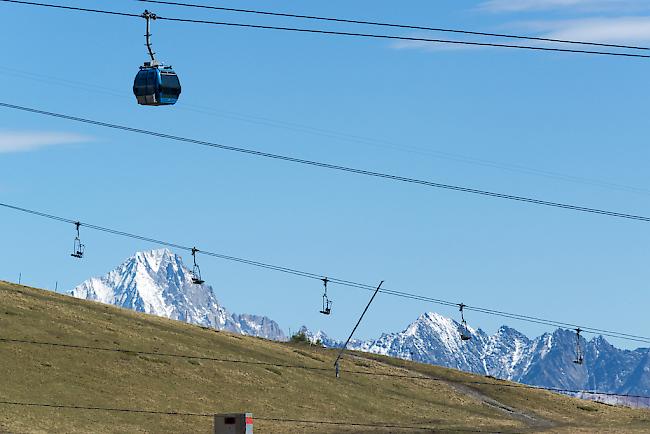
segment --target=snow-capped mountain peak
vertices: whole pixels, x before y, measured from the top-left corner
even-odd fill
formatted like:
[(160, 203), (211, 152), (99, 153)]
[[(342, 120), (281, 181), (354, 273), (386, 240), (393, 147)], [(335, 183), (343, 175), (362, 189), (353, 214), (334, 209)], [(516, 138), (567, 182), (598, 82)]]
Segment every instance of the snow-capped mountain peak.
[(142, 252), (138, 252), (134, 255), (136, 262), (150, 269), (153, 273), (157, 273), (164, 262), (172, 262), (176, 264), (180, 263), (180, 257), (174, 254), (168, 249), (157, 249), (159, 250), (154, 250)]
[(285, 339), (284, 334), (276, 323), (265, 317), (249, 315), (233, 315), (220, 305), (211, 287), (207, 284), (197, 285), (192, 283), (190, 270), (184, 266), (182, 258), (167, 248), (136, 253), (106, 275), (90, 278), (69, 292), (74, 297), (97, 301), (151, 314), (245, 334), (275, 339)]
[[(505, 326), (500, 327), (495, 334), (489, 336), (480, 329), (468, 328), (472, 338), (466, 342), (460, 339), (460, 323), (436, 313), (428, 312), (423, 314), (401, 332), (382, 334), (378, 339), (351, 342), (349, 348), (443, 366), (544, 387), (565, 388), (575, 390), (591, 389), (619, 393), (650, 393), (650, 352), (647, 348), (633, 351), (617, 349), (600, 336), (588, 341), (581, 337), (581, 345), (585, 354), (585, 362), (581, 366), (574, 363), (576, 341), (574, 331), (559, 329), (532, 339), (512, 328)], [(332, 339), (322, 332), (312, 334), (303, 327), (303, 332), (314, 341), (318, 336), (325, 346), (339, 347), (342, 343)]]
[[(405, 330), (405, 334), (414, 336), (423, 329), (434, 331), (437, 334), (447, 340), (460, 340), (459, 333), (462, 327), (461, 324), (454, 320), (434, 312), (428, 312), (423, 314)], [(468, 324), (467, 330), (471, 336), (477, 335), (477, 331), (472, 328)]]
[(183, 268), (181, 257), (166, 249), (160, 249), (144, 252), (137, 252), (112, 271), (100, 278), (94, 277), (84, 282), (71, 291), (73, 296), (121, 306), (143, 312), (171, 318), (180, 319), (180, 314), (178, 307), (166, 300), (165, 293), (174, 290), (181, 292), (189, 281), (189, 271)]
[[(471, 339), (463, 342), (460, 337), (461, 323), (434, 312), (426, 312), (400, 332), (382, 334), (379, 338), (365, 341), (352, 340), (348, 348), (413, 360), (540, 386), (571, 389), (589, 389), (607, 392), (646, 394), (650, 393), (650, 353), (649, 349), (619, 350), (600, 336), (588, 341), (581, 337), (580, 344), (585, 355), (585, 361), (581, 366), (573, 363), (576, 346), (575, 332), (561, 329), (530, 339), (513, 328), (502, 326), (491, 337), (481, 330), (467, 326)], [(137, 252), (105, 276), (90, 278), (69, 292), (75, 297), (98, 301), (157, 315), (239, 333), (281, 340), (286, 339), (278, 325), (268, 318), (254, 315), (229, 313), (217, 300), (212, 288), (208, 284), (196, 285), (191, 282), (191, 271), (184, 266), (181, 257), (166, 249)], [(340, 347), (343, 343), (331, 338), (321, 331), (312, 333), (304, 326), (301, 330), (313, 343), (320, 341), (326, 347)]]

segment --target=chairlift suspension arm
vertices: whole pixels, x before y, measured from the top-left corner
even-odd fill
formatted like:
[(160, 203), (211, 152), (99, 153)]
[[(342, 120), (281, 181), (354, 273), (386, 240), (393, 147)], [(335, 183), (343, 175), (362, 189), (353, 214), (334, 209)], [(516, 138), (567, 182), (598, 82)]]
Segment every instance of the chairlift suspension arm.
[(196, 255), (198, 251), (199, 253), (199, 249), (195, 248), (197, 247), (192, 247), (192, 258), (194, 261), (194, 267), (198, 267), (198, 265), (196, 263)]
[(151, 58), (152, 64), (156, 64), (155, 53), (153, 50), (151, 42), (150, 23), (151, 20), (156, 20), (157, 18), (156, 14), (152, 13), (147, 10), (141, 15), (146, 21), (146, 35), (145, 33), (146, 40), (146, 44), (149, 54)]

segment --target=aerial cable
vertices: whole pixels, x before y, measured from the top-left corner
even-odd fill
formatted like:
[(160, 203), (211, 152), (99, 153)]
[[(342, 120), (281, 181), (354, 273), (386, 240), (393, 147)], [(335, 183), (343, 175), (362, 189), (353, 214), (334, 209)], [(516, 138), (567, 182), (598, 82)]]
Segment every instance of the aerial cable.
[[(243, 113), (213, 109), (209, 107), (185, 104), (175, 110), (187, 110), (213, 116), (223, 117), (232, 120), (283, 129), (356, 143), (378, 147), (386, 147), (404, 152), (411, 152), (462, 163), (538, 176), (555, 179), (567, 182), (577, 183), (626, 192), (646, 195), (650, 194), (650, 190), (634, 186), (609, 182), (597, 179), (584, 178), (557, 172), (542, 170), (530, 167), (477, 158), (465, 155), (427, 149), (422, 147), (405, 145), (387, 140), (372, 138), (326, 129)], [(65, 79), (59, 77), (20, 70), (0, 65), (0, 74), (11, 75), (26, 79), (78, 89), (90, 92), (96, 92), (115, 97), (127, 97), (126, 93), (119, 92), (110, 88), (93, 84)]]
[[(121, 348), (99, 347), (58, 342), (38, 341), (23, 339), (16, 339), (0, 336), (0, 342), (16, 345), (28, 345), (45, 346), (61, 350), (83, 350), (97, 352), (107, 352), (133, 354), (174, 358), (220, 363), (226, 363), (238, 365), (265, 366), (327, 373), (331, 371), (330, 367), (322, 366), (294, 365), (253, 360), (233, 359), (181, 353), (168, 353), (130, 348)], [(531, 385), (523, 383), (498, 381), (494, 382), (483, 380), (463, 380), (452, 378), (443, 378), (427, 375), (400, 374), (355, 370), (341, 370), (341, 372), (354, 375), (365, 375), (375, 377), (381, 377), (419, 380), (472, 385), (530, 389), (535, 390), (544, 390), (561, 393), (586, 394), (650, 399), (650, 396), (618, 393), (593, 390), (584, 390), (566, 389)]]
[(53, 4), (38, 2), (34, 2), (19, 0), (0, 0), (2, 2), (18, 4), (25, 5), (45, 7), (59, 9), (103, 14), (119, 16), (141, 18), (142, 14), (126, 13), (127, 12), (110, 11), (95, 9), (69, 6)]
[[(188, 417), (198, 417), (213, 418), (215, 413), (201, 413), (181, 411), (160, 410), (156, 410), (137, 408), (123, 408), (80, 405), (49, 403), (42, 403), (19, 401), (0, 400), (1, 405), (48, 408), (72, 410), (96, 411), (143, 414)], [(378, 428), (392, 428), (431, 432), (437, 431), (434, 427), (425, 425), (403, 425), (385, 422), (372, 422), (366, 423), (355, 421), (349, 421), (341, 420), (331, 421), (307, 419), (294, 419), (274, 417), (265, 417), (255, 416), (255, 421), (308, 425), (323, 425), (349, 427)], [(477, 429), (471, 429), (455, 428), (454, 432), (474, 432), (478, 433), (485, 432)]]
[[(559, 52), (623, 57), (638, 58), (650, 58), (650, 55), (619, 52), (596, 51), (577, 49), (545, 47), (495, 43), (414, 37), (366, 33), (335, 31), (317, 29), (262, 25), (217, 21), (164, 17), (157, 15), (157, 19), (178, 22), (197, 24), (203, 24), (244, 28), (272, 30), (328, 35), (358, 37), (378, 39), (412, 41), (445, 44), (473, 46), (507, 48), (551, 52)], [(142, 15), (136, 14), (76, 7), (15, 0), (0, 0), (3, 2), (46, 7), (86, 12), (106, 14), (117, 16), (134, 17), (140, 18)]]
[[(197, 249), (195, 253), (275, 271), (316, 280), (323, 280), (322, 274), (313, 273), (232, 256), (219, 253), (201, 250)], [(463, 309), (479, 312), (488, 315), (559, 328), (577, 328), (574, 324), (485, 308), (476, 306), (470, 306), (463, 304)], [(83, 227), (119, 236), (191, 252), (194, 248), (166, 241), (143, 236), (88, 223), (80, 222)], [(451, 307), (459, 307), (458, 303), (392, 289), (382, 288), (378, 292), (389, 295)], [(594, 334), (625, 340), (650, 344), (650, 337), (631, 334), (590, 327), (580, 326), (581, 330), (587, 333)], [(1, 207), (61, 222), (76, 224), (76, 220), (61, 217), (50, 214), (0, 202)], [(338, 285), (370, 291), (376, 291), (375, 286), (332, 277), (328, 277), (327, 281)]]
[[(202, 413), (171, 410), (159, 410), (136, 408), (124, 408), (52, 403), (0, 400), (0, 405), (49, 408), (73, 410), (81, 410), (158, 415), (188, 417), (199, 417), (214, 418), (214, 413)], [(318, 424), (342, 426), (368, 427), (379, 428), (401, 428), (413, 430), (423, 430), (431, 432), (435, 432), (434, 428), (430, 427), (422, 426), (391, 424), (380, 422), (369, 423), (349, 422), (339, 420), (335, 421), (312, 420), (260, 417), (255, 416), (255, 420), (269, 422), (295, 423), (302, 424)], [(585, 391), (555, 390), (551, 388), (539, 388), (530, 386), (529, 389), (538, 390), (545, 390), (563, 393), (582, 393), (591, 394), (591, 392)], [(598, 395), (647, 399), (647, 396), (639, 396), (622, 394), (594, 393)], [(453, 432), (485, 432), (480, 430), (462, 429), (455, 428)], [(501, 385), (493, 384), (500, 387), (504, 386), (507, 387), (510, 385)]]
[(328, 163), (250, 149), (226, 145), (158, 132), (99, 121), (52, 112), (1, 102), (0, 107), (2, 107), (93, 125), (108, 128), (203, 146), (261, 157), (317, 167), (360, 175), (419, 185), (434, 188), (454, 191), (526, 203), (619, 218), (646, 222), (650, 222), (650, 217), (581, 206), (576, 205), (502, 193), (436, 182), (396, 175)]
[(216, 6), (185, 3), (172, 1), (154, 0), (136, 0), (142, 2), (175, 6), (242, 13), (253, 14), (268, 16), (303, 19), (320, 21), (367, 25), (414, 30), (419, 30), (470, 35), (525, 40), (595, 46), (636, 50), (650, 50), (650, 47), (646, 47), (582, 41), (508, 34), (473, 31), (458, 29), (440, 28), (424, 26), (391, 23), (361, 20), (347, 19), (277, 12), (223, 7)]

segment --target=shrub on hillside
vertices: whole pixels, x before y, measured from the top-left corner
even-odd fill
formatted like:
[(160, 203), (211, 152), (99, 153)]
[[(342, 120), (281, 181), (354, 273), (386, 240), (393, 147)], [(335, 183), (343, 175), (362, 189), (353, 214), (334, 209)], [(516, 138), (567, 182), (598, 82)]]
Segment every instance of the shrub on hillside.
[(307, 344), (311, 342), (309, 340), (307, 337), (304, 332), (297, 332), (297, 333), (291, 336), (290, 341), (292, 343), (303, 343)]

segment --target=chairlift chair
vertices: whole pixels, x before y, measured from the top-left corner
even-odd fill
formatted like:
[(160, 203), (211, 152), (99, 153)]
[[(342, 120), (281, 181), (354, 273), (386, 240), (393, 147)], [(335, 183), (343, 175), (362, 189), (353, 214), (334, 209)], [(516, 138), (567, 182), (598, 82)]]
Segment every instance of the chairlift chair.
[(192, 283), (199, 285), (203, 284), (204, 282), (201, 277), (200, 269), (198, 265), (194, 265), (193, 267), (192, 276), (191, 281), (192, 279)]
[(75, 222), (75, 223), (77, 234), (76, 238), (75, 236), (73, 251), (70, 256), (81, 259), (84, 255), (85, 245), (81, 243), (80, 238), (80, 233), (79, 229), (81, 224), (80, 222)]
[(194, 262), (193, 266), (192, 275), (191, 279), (193, 284), (200, 285), (204, 283), (204, 281), (201, 277), (200, 267), (199, 266), (196, 262), (196, 254), (199, 250), (194, 247), (192, 249), (193, 262)]
[(470, 333), (465, 318), (464, 320), (464, 315), (463, 311), (466, 306), (462, 303), (458, 304), (461, 315), (461, 326), (459, 331), (460, 333), (460, 337), (462, 341), (467, 341), (471, 339), (472, 337)]
[(577, 328), (576, 330), (575, 328), (576, 334), (576, 349), (575, 360), (572, 361), (576, 364), (581, 365), (582, 365), (584, 360), (584, 356), (580, 343), (580, 333), (583, 331), (579, 328)]
[(331, 313), (332, 301), (328, 299), (327, 292), (327, 284), (329, 281), (326, 276), (325, 278), (321, 279), (323, 281), (324, 285), (324, 293), (322, 297), (322, 309), (319, 313), (326, 315), (330, 315)]
[(330, 315), (331, 313), (331, 311), (332, 301), (328, 299), (326, 295), (323, 295), (323, 307), (321, 311), (319, 312), (325, 315)]

